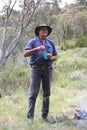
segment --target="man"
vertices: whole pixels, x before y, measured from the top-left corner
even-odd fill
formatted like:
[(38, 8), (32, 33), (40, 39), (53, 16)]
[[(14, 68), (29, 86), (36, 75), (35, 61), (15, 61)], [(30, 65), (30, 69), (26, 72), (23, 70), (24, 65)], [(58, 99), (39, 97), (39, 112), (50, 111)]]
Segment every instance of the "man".
[(56, 60), (57, 58), (57, 54), (53, 41), (46, 37), (52, 32), (52, 28), (51, 27), (46, 25), (47, 24), (41, 24), (35, 28), (35, 33), (37, 37), (30, 40), (26, 47), (25, 46), (24, 57), (29, 57), (30, 55), (30, 64), (32, 68), (30, 81), (29, 92), (29, 104), (28, 108), (27, 117), (30, 122), (32, 122), (34, 117), (34, 112), (36, 100), (39, 91), (41, 80), (42, 82), (43, 97), (42, 108), (42, 119), (47, 122), (52, 123), (48, 118), (49, 108), (49, 103), (50, 89), (52, 77), (52, 62)]

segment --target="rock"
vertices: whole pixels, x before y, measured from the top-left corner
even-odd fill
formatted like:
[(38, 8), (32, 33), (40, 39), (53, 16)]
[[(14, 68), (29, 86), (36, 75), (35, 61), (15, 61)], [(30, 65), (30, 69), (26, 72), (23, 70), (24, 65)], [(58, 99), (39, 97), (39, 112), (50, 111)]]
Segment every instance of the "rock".
[(81, 120), (87, 120), (87, 110), (76, 110), (76, 112), (74, 118), (74, 119)]

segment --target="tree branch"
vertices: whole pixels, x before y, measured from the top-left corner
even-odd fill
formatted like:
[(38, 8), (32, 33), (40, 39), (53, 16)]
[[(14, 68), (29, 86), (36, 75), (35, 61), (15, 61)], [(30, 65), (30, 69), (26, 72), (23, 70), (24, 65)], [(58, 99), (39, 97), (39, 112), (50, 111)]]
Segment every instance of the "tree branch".
[(21, 36), (22, 32), (21, 30), (20, 30), (18, 35), (16, 37), (10, 44), (6, 52), (5, 56), (6, 60), (9, 56), (11, 54), (18, 44), (18, 42)]

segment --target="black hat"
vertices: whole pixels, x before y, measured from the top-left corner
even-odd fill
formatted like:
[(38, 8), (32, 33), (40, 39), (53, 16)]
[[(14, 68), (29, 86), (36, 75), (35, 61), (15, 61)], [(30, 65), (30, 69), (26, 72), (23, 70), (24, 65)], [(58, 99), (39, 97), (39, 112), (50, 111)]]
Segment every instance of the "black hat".
[(35, 32), (36, 36), (39, 36), (39, 31), (42, 27), (46, 27), (48, 30), (48, 35), (46, 36), (50, 35), (51, 31), (52, 33), (52, 28), (51, 27), (46, 25), (47, 24), (41, 24), (35, 28)]

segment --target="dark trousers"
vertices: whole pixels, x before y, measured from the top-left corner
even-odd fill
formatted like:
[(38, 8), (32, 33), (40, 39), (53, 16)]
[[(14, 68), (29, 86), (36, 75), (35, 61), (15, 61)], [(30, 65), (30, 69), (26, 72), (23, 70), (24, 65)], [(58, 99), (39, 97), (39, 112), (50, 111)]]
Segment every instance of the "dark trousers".
[(29, 99), (29, 103), (27, 117), (29, 118), (33, 118), (34, 116), (34, 112), (36, 100), (37, 96), (39, 92), (40, 86), (41, 81), (42, 83), (42, 90), (43, 94), (42, 99), (43, 100), (42, 103), (42, 117), (44, 118), (48, 116), (49, 108), (49, 103), (50, 89), (52, 77), (52, 66), (40, 67), (42, 66), (33, 65), (32, 68), (30, 80), (29, 93), (28, 92)]

